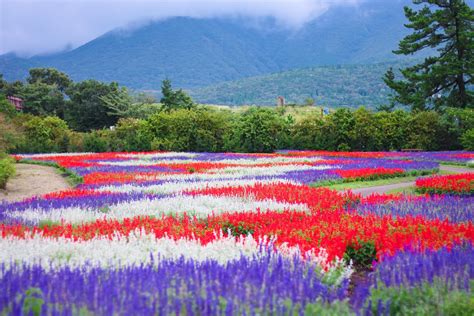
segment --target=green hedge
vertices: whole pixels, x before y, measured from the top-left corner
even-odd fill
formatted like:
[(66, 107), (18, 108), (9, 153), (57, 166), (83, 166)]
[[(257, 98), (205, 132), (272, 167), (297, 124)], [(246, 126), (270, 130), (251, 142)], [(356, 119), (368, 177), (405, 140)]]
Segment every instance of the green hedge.
[(16, 170), (15, 165), (15, 160), (9, 157), (5, 157), (1, 159), (0, 160), (0, 189), (5, 189), (8, 179), (14, 175)]

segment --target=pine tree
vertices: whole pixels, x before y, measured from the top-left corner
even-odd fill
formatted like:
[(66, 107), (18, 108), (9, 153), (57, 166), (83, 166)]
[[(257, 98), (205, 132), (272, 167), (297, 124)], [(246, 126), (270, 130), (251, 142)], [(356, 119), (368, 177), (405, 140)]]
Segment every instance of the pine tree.
[(417, 11), (409, 7), (404, 8), (406, 17), (410, 22), (404, 26), (415, 31), (399, 42), (399, 49), (393, 52), (400, 55), (412, 55), (424, 49), (436, 49), (437, 55), (425, 58), (424, 62), (401, 70), (402, 80), (397, 80), (392, 68), (385, 74), (384, 81), (395, 92), (392, 96), (392, 103), (397, 104), (409, 105), (415, 110), (424, 110), (433, 108), (438, 110), (446, 106), (465, 108), (474, 107), (473, 75), (474, 71), (474, 10), (463, 0), (414, 0), (414, 4), (425, 4), (421, 9)]
[(172, 88), (170, 80), (167, 79), (162, 81), (162, 94), (163, 96), (160, 101), (162, 104), (164, 110), (169, 111), (175, 109), (190, 109), (194, 107), (194, 104), (190, 96), (185, 93), (182, 89), (175, 91)]

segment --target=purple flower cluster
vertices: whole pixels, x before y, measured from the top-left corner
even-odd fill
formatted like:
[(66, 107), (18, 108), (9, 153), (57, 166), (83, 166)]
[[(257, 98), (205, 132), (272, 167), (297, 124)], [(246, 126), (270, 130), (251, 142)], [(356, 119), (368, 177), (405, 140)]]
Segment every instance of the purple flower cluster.
[(0, 305), (11, 314), (17, 315), (22, 314), (22, 307), (27, 296), (26, 291), (30, 288), (36, 288), (42, 291), (38, 295), (44, 302), (42, 314), (70, 314), (74, 311), (82, 308), (93, 314), (102, 315), (148, 315), (189, 314), (216, 315), (220, 314), (233, 315), (254, 315), (263, 311), (267, 314), (285, 314), (302, 313), (306, 305), (317, 302), (328, 303), (343, 299), (347, 290), (347, 282), (335, 287), (322, 282), (315, 265), (296, 258), (291, 259), (273, 255), (267, 255), (257, 258), (242, 258), (224, 265), (210, 260), (199, 263), (191, 260), (161, 260), (145, 266), (112, 269), (90, 268), (77, 269), (65, 268), (50, 273), (39, 266), (15, 266), (10, 269), (0, 265), (2, 288), (0, 295)]
[(360, 214), (364, 215), (369, 214), (374, 214), (380, 216), (390, 216), (394, 217), (419, 216), (429, 219), (447, 220), (453, 223), (471, 222), (474, 221), (474, 197), (463, 197), (444, 195), (440, 196), (424, 197), (416, 199), (410, 198), (406, 198), (388, 203), (384, 204), (361, 204), (357, 206), (356, 211)]
[(374, 290), (382, 288), (397, 288), (402, 287), (408, 289), (418, 287), (435, 282), (439, 282), (450, 291), (456, 290), (468, 293), (472, 291), (470, 283), (474, 281), (474, 248), (472, 244), (467, 243), (465, 244), (456, 246), (451, 249), (443, 248), (436, 251), (431, 250), (424, 252), (408, 249), (398, 253), (394, 256), (386, 259), (376, 266), (375, 271), (369, 275), (368, 279), (356, 287), (352, 302), (353, 306), (358, 310), (364, 307), (377, 306), (377, 310), (383, 310), (388, 311), (390, 302), (371, 302), (370, 298)]

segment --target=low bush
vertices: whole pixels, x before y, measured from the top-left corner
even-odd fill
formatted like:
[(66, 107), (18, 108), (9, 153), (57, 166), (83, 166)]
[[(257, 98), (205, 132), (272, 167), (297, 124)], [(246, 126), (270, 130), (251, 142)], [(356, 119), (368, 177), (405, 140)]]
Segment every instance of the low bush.
[(5, 189), (8, 179), (14, 175), (16, 170), (15, 167), (15, 163), (13, 159), (7, 156), (2, 158), (2, 156), (0, 156), (0, 189)]

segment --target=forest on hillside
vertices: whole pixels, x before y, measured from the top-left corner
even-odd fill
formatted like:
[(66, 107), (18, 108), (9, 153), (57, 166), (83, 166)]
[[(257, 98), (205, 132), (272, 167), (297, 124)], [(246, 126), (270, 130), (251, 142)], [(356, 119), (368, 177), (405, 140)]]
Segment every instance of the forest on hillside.
[(362, 106), (373, 108), (389, 102), (390, 89), (386, 86), (382, 78), (389, 67), (396, 69), (405, 67), (412, 63), (408, 61), (400, 61), (373, 64), (323, 66), (299, 69), (216, 84), (203, 88), (189, 91), (190, 95), (198, 102), (208, 104), (237, 105), (275, 105), (277, 96), (282, 96), (286, 98), (287, 103), (305, 104), (309, 98), (314, 100), (316, 105), (328, 107), (345, 107), (356, 108)]

